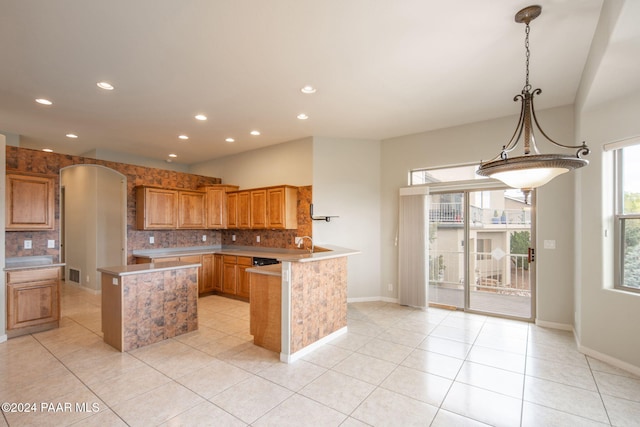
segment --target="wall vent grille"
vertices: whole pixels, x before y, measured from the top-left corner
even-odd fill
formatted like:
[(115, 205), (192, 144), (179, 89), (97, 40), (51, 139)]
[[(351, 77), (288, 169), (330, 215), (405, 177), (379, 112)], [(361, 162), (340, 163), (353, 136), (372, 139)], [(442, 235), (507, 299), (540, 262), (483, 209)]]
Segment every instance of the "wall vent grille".
[(69, 281), (74, 282), (79, 284), (80, 282), (80, 270), (72, 268), (70, 268), (69, 271)]

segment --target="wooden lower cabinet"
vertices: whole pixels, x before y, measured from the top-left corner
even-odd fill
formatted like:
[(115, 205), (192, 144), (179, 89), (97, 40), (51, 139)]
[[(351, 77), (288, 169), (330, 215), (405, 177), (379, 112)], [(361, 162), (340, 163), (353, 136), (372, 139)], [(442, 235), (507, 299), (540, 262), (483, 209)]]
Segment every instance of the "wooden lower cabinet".
[(223, 276), (223, 255), (219, 254), (213, 254), (213, 273), (212, 277), (213, 283), (213, 287), (214, 291), (222, 292)]
[(252, 267), (252, 257), (223, 255), (222, 272), (222, 292), (226, 294), (235, 295), (249, 300), (250, 294), (249, 276), (245, 269)]
[(202, 257), (201, 277), (199, 279), (199, 294), (203, 294), (211, 292), (214, 290), (214, 271), (213, 254), (203, 254)]
[(52, 267), (27, 270), (7, 272), (7, 333), (10, 337), (33, 332), (35, 327), (47, 328), (45, 327), (58, 327), (60, 315), (60, 267)]

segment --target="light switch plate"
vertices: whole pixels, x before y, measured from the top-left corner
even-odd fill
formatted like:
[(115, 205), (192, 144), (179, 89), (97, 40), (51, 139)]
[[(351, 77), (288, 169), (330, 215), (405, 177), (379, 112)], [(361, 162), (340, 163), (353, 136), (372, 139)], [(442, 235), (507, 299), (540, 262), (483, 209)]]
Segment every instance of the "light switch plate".
[(32, 249), (32, 240), (25, 240), (24, 243), (24, 249)]
[(47, 243), (47, 248), (52, 249), (50, 248), (55, 248), (55, 240), (48, 240)]
[(149, 238), (149, 242), (150, 244), (154, 244), (154, 236), (150, 236)]
[(554, 240), (544, 240), (544, 249), (556, 249), (556, 241)]

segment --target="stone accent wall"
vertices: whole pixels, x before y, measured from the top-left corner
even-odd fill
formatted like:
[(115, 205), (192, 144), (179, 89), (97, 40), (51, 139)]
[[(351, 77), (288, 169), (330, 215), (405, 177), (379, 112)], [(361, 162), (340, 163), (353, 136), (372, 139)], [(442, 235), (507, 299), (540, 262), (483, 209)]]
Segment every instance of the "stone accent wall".
[(341, 257), (313, 262), (291, 263), (291, 354), (292, 354), (340, 329), (347, 326), (347, 257)]
[(122, 299), (123, 351), (128, 351), (199, 329), (198, 328), (197, 305), (198, 294), (197, 267), (122, 276)]

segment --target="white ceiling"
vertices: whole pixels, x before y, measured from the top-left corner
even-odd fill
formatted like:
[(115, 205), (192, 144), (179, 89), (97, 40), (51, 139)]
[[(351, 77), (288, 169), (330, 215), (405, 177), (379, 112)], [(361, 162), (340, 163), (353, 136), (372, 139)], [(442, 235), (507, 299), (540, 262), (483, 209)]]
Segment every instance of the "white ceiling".
[[(0, 0), (0, 130), (21, 135), (21, 146), (38, 149), (48, 147), (57, 152), (76, 155), (100, 149), (163, 160), (171, 153), (179, 155), (175, 162), (189, 164), (312, 135), (376, 140), (499, 117), (517, 113), (519, 106), (511, 101), (524, 85), (524, 25), (513, 22), (516, 11), (532, 2), (520, 0), (319, 0), (124, 0), (102, 1), (70, 0)], [(536, 100), (537, 109), (573, 104), (600, 12), (602, 0), (542, 0), (543, 14), (531, 24), (531, 85), (544, 91)], [(117, 88), (109, 93), (98, 88), (95, 83), (105, 79)], [(314, 95), (303, 95), (299, 89), (308, 83), (318, 88)], [(46, 107), (33, 102), (40, 97), (51, 99), (55, 105)], [(192, 117), (201, 112), (210, 118), (200, 123)], [(304, 122), (295, 118), (302, 111), (311, 117)], [(64, 137), (69, 131), (80, 135), (76, 141)], [(176, 139), (182, 132), (191, 138), (186, 142)], [(255, 138), (248, 133), (258, 128), (263, 134)], [(233, 144), (223, 141), (230, 136), (237, 140)]]

